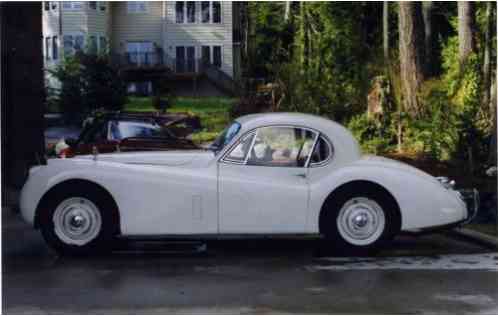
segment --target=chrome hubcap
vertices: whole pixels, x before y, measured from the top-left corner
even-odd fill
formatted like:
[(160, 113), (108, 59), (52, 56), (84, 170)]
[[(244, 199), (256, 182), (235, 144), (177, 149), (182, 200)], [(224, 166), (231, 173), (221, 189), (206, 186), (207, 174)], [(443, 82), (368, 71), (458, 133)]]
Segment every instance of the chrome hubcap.
[(353, 223), (355, 226), (360, 228), (363, 227), (368, 224), (368, 219), (366, 214), (360, 214), (353, 218)]
[(99, 210), (93, 202), (85, 198), (70, 198), (61, 202), (57, 207), (53, 215), (54, 232), (63, 243), (81, 246), (86, 244), (98, 236), (102, 225), (102, 221)]
[(385, 217), (384, 212), (380, 206), (373, 200), (366, 198), (360, 197), (358, 198), (354, 198), (346, 202), (341, 209), (337, 218), (337, 223), (338, 231), (343, 238), (348, 242), (354, 245), (359, 245), (361, 246), (368, 245), (374, 242), (381, 236), (385, 226)]
[(80, 215), (76, 215), (71, 218), (71, 222), (70, 223), (74, 228), (78, 228), (84, 225), (85, 221), (84, 217)]

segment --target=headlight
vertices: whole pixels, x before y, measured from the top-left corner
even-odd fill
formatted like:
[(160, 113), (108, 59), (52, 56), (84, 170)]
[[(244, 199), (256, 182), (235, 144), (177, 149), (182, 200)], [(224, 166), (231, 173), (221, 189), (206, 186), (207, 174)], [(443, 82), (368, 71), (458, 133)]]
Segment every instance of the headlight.
[(451, 180), (447, 177), (436, 177), (436, 178), (441, 184), (441, 185), (447, 189), (454, 189), (455, 185), (456, 184), (454, 180)]

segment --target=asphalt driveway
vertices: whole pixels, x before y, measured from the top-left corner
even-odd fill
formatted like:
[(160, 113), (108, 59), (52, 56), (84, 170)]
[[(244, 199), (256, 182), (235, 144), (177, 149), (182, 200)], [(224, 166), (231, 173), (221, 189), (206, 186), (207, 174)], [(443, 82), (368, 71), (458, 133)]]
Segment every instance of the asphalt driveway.
[(396, 240), (392, 246), (374, 258), (350, 258), (334, 256), (323, 252), (314, 240), (292, 240), (215, 241), (205, 245), (193, 243), (123, 242), (114, 253), (104, 257), (72, 259), (59, 257), (46, 246), (40, 234), (26, 226), (15, 213), (4, 213), (2, 221), (3, 287), (3, 313), (12, 313), (143, 313), (147, 314), (182, 313), (323, 313), (498, 313), (498, 252), (442, 233), (420, 237), (404, 236)]

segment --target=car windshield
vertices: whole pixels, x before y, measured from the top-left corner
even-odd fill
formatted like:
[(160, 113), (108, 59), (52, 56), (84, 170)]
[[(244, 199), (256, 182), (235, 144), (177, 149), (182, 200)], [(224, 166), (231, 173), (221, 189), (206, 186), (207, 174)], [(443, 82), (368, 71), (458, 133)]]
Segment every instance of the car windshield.
[(162, 128), (158, 125), (146, 123), (138, 122), (116, 121), (112, 121), (110, 126), (111, 136), (112, 139), (119, 140), (132, 137), (171, 137), (167, 130)]
[(237, 122), (233, 122), (217, 137), (210, 147), (210, 149), (211, 149), (218, 152), (224, 148), (236, 135), (239, 131), (241, 127), (241, 124)]

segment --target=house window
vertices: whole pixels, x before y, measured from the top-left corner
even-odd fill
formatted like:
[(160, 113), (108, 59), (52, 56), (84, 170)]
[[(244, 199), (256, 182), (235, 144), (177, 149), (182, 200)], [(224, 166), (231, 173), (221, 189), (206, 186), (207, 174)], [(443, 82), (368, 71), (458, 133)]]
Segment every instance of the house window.
[(204, 66), (205, 65), (209, 65), (211, 62), (210, 46), (202, 46), (201, 49), (201, 58)]
[(53, 60), (57, 60), (58, 58), (58, 37), (56, 36), (55, 35), (52, 39), (52, 56)]
[(144, 1), (128, 1), (127, 4), (128, 13), (139, 13), (146, 12), (147, 10), (147, 3)]
[(128, 63), (135, 65), (151, 65), (157, 62), (154, 52), (153, 42), (127, 42), (127, 49)]
[(176, 17), (175, 19), (176, 23), (196, 23), (196, 2), (194, 1), (186, 1), (188, 2), (177, 1), (175, 4), (175, 13)]
[(102, 1), (99, 1), (99, 5), (100, 11), (106, 11), (106, 2)]
[(195, 58), (195, 48), (194, 46), (191, 46), (187, 47), (187, 72), (194, 72), (196, 71)]
[(201, 4), (201, 22), (204, 23), (221, 23), (221, 3), (218, 1), (212, 1), (214, 2), (206, 1), (202, 1)]
[(51, 3), (51, 8), (52, 10), (56, 10), (57, 8), (57, 3), (58, 2), (54, 1), (49, 3)]
[(177, 1), (175, 5), (176, 21), (176, 23), (184, 23), (184, 2)]
[(74, 50), (77, 51), (82, 51), (84, 48), (84, 39), (83, 35), (78, 35), (76, 36), (75, 37), (74, 46)]
[(187, 4), (187, 22), (190, 23), (195, 23), (196, 21), (196, 2), (192, 1), (188, 1)]
[(185, 47), (183, 46), (177, 46), (176, 49), (176, 72), (181, 73), (185, 72)]
[(69, 35), (65, 35), (63, 38), (63, 43), (64, 55), (68, 56), (69, 55), (73, 53), (73, 36)]
[(44, 3), (44, 10), (47, 11), (50, 9), (50, 2), (46, 1)]
[(102, 54), (103, 53), (107, 52), (107, 41), (106, 37), (102, 36), (100, 36), (99, 41), (99, 50)]
[(77, 10), (82, 8), (82, 2), (78, 1), (64, 1), (63, 4), (62, 3), (64, 9), (69, 10)]
[(89, 39), (89, 45), (88, 50), (90, 54), (96, 54), (97, 52), (97, 38), (94, 36), (90, 36)]
[(202, 1), (201, 4), (201, 19), (202, 23), (210, 23), (210, 2), (208, 1)]
[(212, 12), (213, 10), (212, 17), (213, 15), (212, 19), (213, 19), (212, 23), (221, 23), (221, 2), (217, 1), (213, 1), (212, 4)]
[(50, 48), (51, 40), (50, 42), (51, 38), (50, 37), (46, 37), (45, 40), (45, 58), (46, 60), (50, 60), (50, 54), (51, 46)]
[(96, 10), (97, 6), (97, 2), (95, 1), (90, 1), (89, 0), (88, 5), (90, 9)]
[(221, 46), (213, 46), (213, 65), (219, 68), (221, 68), (222, 62), (222, 55)]

